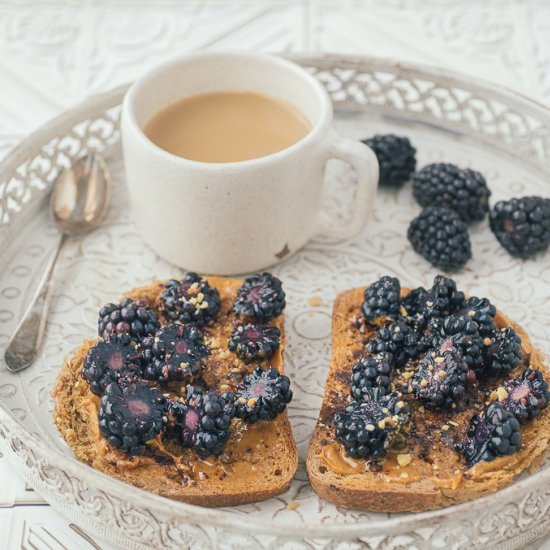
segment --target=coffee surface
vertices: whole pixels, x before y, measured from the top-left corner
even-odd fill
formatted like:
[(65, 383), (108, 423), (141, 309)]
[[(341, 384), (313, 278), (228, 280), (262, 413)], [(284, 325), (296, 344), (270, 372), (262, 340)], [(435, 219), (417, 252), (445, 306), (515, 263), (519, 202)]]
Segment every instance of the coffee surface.
[(204, 162), (217, 163), (241, 161), (269, 155), (288, 147), (303, 138), (310, 131), (311, 126), (304, 116), (291, 105), (261, 94), (246, 92), (215, 92), (191, 97), (175, 102), (154, 115), (144, 127), (145, 134), (157, 145), (168, 152), (187, 159)]

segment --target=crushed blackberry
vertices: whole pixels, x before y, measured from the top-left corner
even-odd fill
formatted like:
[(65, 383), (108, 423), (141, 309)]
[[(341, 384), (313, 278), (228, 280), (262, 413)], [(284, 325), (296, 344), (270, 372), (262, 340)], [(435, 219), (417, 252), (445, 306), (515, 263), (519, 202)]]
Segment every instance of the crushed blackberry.
[(388, 326), (380, 328), (377, 334), (368, 341), (366, 348), (369, 353), (374, 354), (387, 352), (391, 354), (390, 364), (394, 365), (398, 368), (404, 367), (409, 360), (419, 357), (421, 349), (417, 334), (413, 328), (401, 320), (389, 324)]
[(407, 235), (416, 253), (422, 256), (434, 266), (448, 272), (457, 271), (464, 266), (472, 256), (470, 240), (467, 227), (456, 212), (447, 208), (431, 206), (426, 208), (410, 223)]
[(494, 318), (496, 314), (496, 307), (486, 298), (479, 298), (474, 296), (466, 300), (457, 311), (457, 314), (464, 317), (468, 317), (477, 322), (479, 334), (483, 337), (490, 336), (496, 329)]
[(138, 342), (146, 336), (154, 334), (159, 327), (159, 320), (157, 314), (153, 311), (145, 300), (141, 300), (135, 301), (130, 298), (125, 298), (119, 304), (109, 303), (103, 306), (99, 311), (98, 328), (98, 334), (103, 340), (107, 340), (111, 335), (124, 333), (129, 334), (134, 341)]
[(113, 382), (107, 387), (102, 398), (98, 415), (100, 432), (107, 440), (111, 446), (133, 455), (144, 454), (146, 443), (156, 437), (161, 432), (166, 405), (164, 396), (157, 390), (148, 387), (146, 383), (139, 381), (133, 382), (118, 384)]
[(343, 411), (336, 413), (334, 417), (335, 432), (337, 440), (344, 445), (348, 454), (354, 458), (362, 458), (367, 457), (378, 458), (384, 456), (389, 449), (402, 442), (403, 433), (406, 429), (410, 419), (410, 409), (398, 393), (391, 393), (375, 399), (370, 399), (362, 401), (352, 400)]
[(168, 406), (168, 421), (172, 426), (171, 431), (184, 447), (192, 448), (202, 458), (210, 455), (219, 456), (223, 451), (230, 436), (230, 424), (235, 412), (234, 401), (234, 396), (230, 393), (219, 394), (212, 390), (205, 392), (198, 387), (188, 386), (185, 402), (171, 400)]
[(400, 314), (401, 309), (400, 288), (400, 284), (398, 278), (384, 276), (370, 285), (364, 292), (364, 301), (362, 305), (362, 311), (365, 318), (368, 323), (374, 325), (378, 325), (382, 324), (389, 319), (396, 319)]
[(249, 423), (254, 423), (260, 420), (272, 420), (286, 409), (286, 405), (292, 400), (293, 394), (290, 388), (290, 381), (288, 377), (280, 374), (276, 368), (263, 369), (259, 367), (243, 378), (242, 383), (236, 388), (236, 410), (235, 415)]
[(385, 351), (378, 354), (361, 358), (352, 368), (351, 387), (350, 395), (354, 399), (360, 401), (371, 398), (370, 390), (374, 388), (379, 388), (379, 394), (383, 395), (391, 393), (391, 377), (393, 356)]
[(489, 198), (491, 193), (487, 186), (485, 179), (480, 173), (470, 169), (461, 169), (451, 163), (434, 163), (426, 166), (413, 176), (413, 195), (422, 207), (442, 207), (454, 210), (465, 223), (483, 220), (489, 209)]
[(187, 273), (182, 280), (170, 280), (164, 284), (164, 288), (159, 297), (157, 303), (160, 312), (169, 320), (184, 323), (194, 323), (200, 327), (207, 325), (217, 316), (221, 307), (221, 303), (218, 290), (210, 286), (208, 282), (195, 273)]
[(270, 358), (280, 346), (280, 328), (264, 324), (250, 324), (236, 323), (235, 328), (228, 341), (228, 348), (246, 362)]
[(519, 422), (512, 414), (508, 412), (498, 403), (491, 403), (481, 416), (476, 415), (472, 419), (464, 442), (457, 445), (457, 450), (465, 457), (468, 467), (482, 461), (491, 461), (500, 456), (511, 455), (521, 448), (521, 434)]
[(90, 348), (86, 356), (81, 373), (82, 378), (87, 382), (92, 392), (96, 395), (102, 395), (108, 385), (123, 378), (137, 374), (139, 370), (139, 355), (135, 344), (127, 333), (122, 333), (117, 335), (112, 335), (105, 341), (100, 341)]
[(416, 398), (422, 401), (427, 408), (434, 409), (451, 408), (463, 399), (468, 381), (468, 368), (456, 344), (449, 338), (443, 342), (439, 348), (432, 352), (428, 352), (418, 365), (415, 370), (409, 384), (409, 391), (413, 392)]
[(527, 368), (520, 377), (508, 381), (504, 387), (509, 396), (500, 404), (522, 424), (537, 417), (543, 409), (548, 406), (550, 398), (550, 393), (548, 384), (539, 370)]
[(546, 250), (550, 244), (550, 199), (534, 196), (529, 196), (520, 198), (514, 198), (508, 201), (498, 201), (490, 212), (490, 223), (491, 229), (502, 246), (513, 256), (526, 259)]
[(237, 317), (244, 318), (261, 322), (267, 322), (279, 316), (286, 306), (285, 295), (283, 290), (281, 280), (269, 273), (265, 272), (261, 274), (256, 274), (246, 278), (237, 293), (236, 299), (233, 306), (233, 310)]
[(487, 377), (499, 377), (504, 375), (519, 365), (523, 356), (521, 344), (521, 339), (512, 327), (508, 327), (494, 332), (492, 336), (485, 339), (485, 347), (483, 348), (484, 364), (483, 374)]
[(143, 342), (142, 360), (144, 377), (163, 383), (174, 381), (183, 381), (190, 383), (203, 367), (202, 360), (209, 352), (209, 348), (204, 344), (202, 331), (193, 324), (185, 325), (178, 323), (169, 323), (162, 326), (155, 336), (148, 337)]
[(379, 185), (383, 187), (401, 187), (409, 180), (416, 168), (416, 150), (411, 144), (409, 138), (388, 134), (386, 135), (378, 135), (362, 140), (362, 142), (370, 147), (375, 154), (378, 160), (380, 172), (379, 179)]

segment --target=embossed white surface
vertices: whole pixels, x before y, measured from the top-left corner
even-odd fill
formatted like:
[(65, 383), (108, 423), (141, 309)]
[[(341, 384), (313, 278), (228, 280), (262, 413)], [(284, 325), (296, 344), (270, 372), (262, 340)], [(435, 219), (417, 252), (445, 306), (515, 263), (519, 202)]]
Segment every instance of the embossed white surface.
[[(6, 2), (0, 5), (0, 115), (0, 155), (33, 128), (83, 97), (132, 79), (145, 69), (177, 52), (205, 48), (235, 48), (276, 51), (340, 51), (374, 54), (455, 68), (512, 87), (543, 101), (550, 101), (550, 7), (544, 1), (532, 2), (509, 1), (482, 5), (478, 2), (446, 0), (338, 1), (199, 1), (179, 2), (164, 0), (156, 3), (129, 1), (115, 3), (99, 2)], [(48, 508), (0, 509), (0, 547), (86, 548), (85, 543), (72, 541), (71, 547), (38, 537), (31, 545), (25, 542), (22, 517), (36, 523), (69, 524)], [(537, 307), (533, 315), (538, 328), (548, 324), (546, 309), (535, 293), (548, 282), (543, 274), (511, 292), (501, 284), (493, 292), (520, 305), (508, 312), (530, 328), (538, 342), (548, 340), (548, 333), (530, 325), (529, 302)], [(305, 335), (328, 334), (328, 315), (335, 282), (330, 288), (313, 289), (312, 294), (323, 296), (323, 305), (312, 314), (295, 315), (296, 329)], [(13, 476), (4, 459), (0, 458), (0, 507), (42, 501)], [(21, 314), (23, 294), (13, 298), (13, 289), (0, 295), (0, 309), (15, 299), (14, 316)], [(315, 353), (329, 354), (325, 338), (309, 348), (306, 364), (311, 364)], [(4, 344), (12, 318), (2, 310), (0, 317), (0, 345)], [(17, 269), (24, 283), (18, 293), (29, 292), (34, 281), (32, 274), (24, 268)], [(75, 262), (75, 248), (69, 248), (60, 271), (63, 277)], [(113, 287), (128, 282), (109, 271), (106, 284)], [(525, 185), (521, 171), (509, 192), (522, 193)], [(474, 254), (483, 255), (483, 235), (475, 233)], [(30, 247), (21, 258), (37, 259), (46, 251)], [(353, 270), (354, 256), (346, 266), (332, 255), (335, 269)], [(90, 313), (79, 330), (89, 329), (93, 323), (92, 308), (98, 304), (89, 304)], [(307, 309), (307, 297), (312, 289), (306, 288), (296, 307)], [(350, 242), (348, 249), (360, 258), (365, 249)], [(522, 271), (513, 271), (513, 281), (522, 281)], [(362, 278), (347, 278), (354, 284), (362, 284)], [(48, 353), (59, 353), (61, 349), (47, 347)], [(3, 536), (8, 523), (12, 525), (8, 537)], [(69, 309), (75, 304), (65, 303), (62, 308)]]

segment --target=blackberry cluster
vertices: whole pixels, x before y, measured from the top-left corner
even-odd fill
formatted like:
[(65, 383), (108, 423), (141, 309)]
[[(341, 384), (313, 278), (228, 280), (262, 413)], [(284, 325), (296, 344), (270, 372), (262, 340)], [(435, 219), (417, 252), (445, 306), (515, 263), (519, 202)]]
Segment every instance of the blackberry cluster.
[(383, 187), (401, 187), (409, 180), (416, 168), (416, 150), (411, 144), (408, 138), (389, 134), (387, 135), (376, 135), (371, 138), (364, 139), (362, 142), (371, 148), (375, 154), (378, 160), (380, 173), (379, 178), (379, 185)]
[(130, 382), (121, 384), (113, 383), (107, 387), (101, 401), (99, 412), (99, 430), (111, 446), (133, 455), (145, 454), (145, 444), (161, 433), (166, 406), (165, 397), (157, 390), (150, 388), (143, 382)]
[(103, 340), (107, 340), (111, 335), (124, 333), (129, 335), (134, 341), (139, 342), (146, 336), (154, 334), (159, 327), (159, 320), (157, 315), (150, 307), (148, 303), (144, 300), (135, 301), (130, 298), (126, 298), (118, 304), (109, 303), (102, 307), (99, 312), (98, 327), (98, 334)]
[(351, 457), (356, 458), (372, 457), (377, 458), (384, 456), (387, 450), (398, 443), (410, 419), (410, 409), (397, 393), (390, 393), (375, 399), (370, 399), (362, 401), (352, 400), (342, 412), (335, 413), (334, 422), (336, 437), (344, 446)]
[(550, 393), (548, 384), (539, 370), (527, 368), (520, 377), (513, 379), (506, 383), (504, 387), (508, 394), (508, 396), (502, 404), (506, 411), (512, 414), (522, 424), (537, 417), (543, 409), (548, 406), (550, 398)]
[(102, 395), (109, 384), (134, 375), (139, 371), (139, 355), (135, 344), (127, 333), (111, 335), (107, 340), (96, 343), (87, 353), (81, 373), (82, 378), (88, 383), (91, 391), (96, 395)]
[(361, 401), (366, 400), (371, 398), (371, 390), (378, 387), (378, 394), (383, 395), (391, 393), (392, 355), (386, 352), (382, 352), (375, 355), (361, 358), (352, 368), (351, 385), (351, 389), (350, 393), (352, 398)]
[(534, 196), (529, 196), (520, 198), (514, 198), (508, 201), (498, 201), (490, 212), (490, 223), (491, 229), (502, 246), (513, 256), (524, 259), (532, 257), (538, 253), (546, 251), (550, 244), (550, 199)]
[(507, 327), (493, 333), (491, 337), (486, 339), (486, 344), (483, 350), (484, 366), (483, 374), (487, 377), (499, 377), (505, 375), (520, 364), (523, 356), (521, 344), (521, 339), (512, 327)]
[(456, 212), (448, 208), (429, 206), (422, 211), (419, 216), (412, 220), (409, 226), (407, 236), (415, 251), (436, 267), (448, 272), (457, 271), (464, 266), (472, 256), (471, 247), (467, 226)]
[(486, 298), (478, 298), (474, 296), (465, 301), (460, 307), (457, 312), (457, 315), (470, 318), (477, 323), (479, 334), (483, 337), (490, 336), (496, 329), (494, 318), (496, 314), (496, 307)]
[(383, 323), (389, 319), (396, 319), (400, 314), (401, 309), (400, 290), (400, 284), (397, 278), (387, 276), (383, 276), (377, 281), (371, 284), (364, 292), (364, 301), (362, 305), (362, 311), (365, 318), (369, 324), (378, 325)]
[(432, 409), (450, 408), (464, 398), (468, 376), (468, 368), (460, 352), (452, 340), (448, 338), (436, 351), (427, 353), (415, 370), (410, 382), (410, 387), (416, 398), (422, 401), (427, 408)]
[(498, 403), (491, 403), (481, 416), (473, 416), (464, 443), (457, 445), (457, 450), (462, 453), (468, 465), (472, 465), (481, 461), (491, 461), (500, 456), (511, 455), (521, 448), (521, 434), (519, 422), (512, 414), (508, 412)]
[(277, 369), (271, 368), (265, 370), (259, 367), (246, 376), (236, 390), (236, 403), (235, 416), (253, 424), (259, 420), (272, 420), (286, 409), (286, 405), (292, 400), (293, 394), (290, 388), (290, 381), (288, 377), (281, 375)]
[(411, 359), (417, 358), (420, 354), (422, 349), (416, 331), (403, 320), (399, 320), (389, 324), (388, 326), (380, 328), (378, 332), (374, 338), (369, 339), (366, 348), (369, 353), (376, 354), (387, 352), (391, 355), (390, 363), (398, 368), (404, 367), (407, 362)]
[(250, 324), (236, 323), (235, 328), (228, 341), (228, 348), (246, 362), (270, 358), (280, 346), (280, 329), (276, 327), (265, 324)]
[(413, 195), (422, 207), (441, 207), (454, 210), (465, 223), (483, 220), (489, 209), (489, 198), (491, 194), (484, 178), (480, 173), (469, 169), (461, 169), (451, 163), (434, 163), (426, 166), (413, 176)]
[(157, 304), (160, 311), (168, 320), (184, 323), (193, 323), (200, 327), (207, 325), (217, 316), (221, 307), (220, 297), (217, 289), (210, 286), (208, 282), (195, 273), (189, 273), (181, 280), (171, 280), (165, 283)]
[(184, 325), (180, 323), (170, 323), (162, 326), (154, 337), (148, 337), (143, 342), (142, 360), (144, 377), (163, 383), (174, 381), (182, 381), (191, 382), (202, 368), (202, 360), (209, 352), (209, 348), (204, 344), (202, 331), (194, 325)]
[(230, 423), (235, 414), (234, 397), (231, 393), (219, 394), (212, 390), (205, 392), (198, 387), (188, 386), (185, 402), (171, 401), (168, 406), (168, 420), (172, 425), (172, 432), (184, 447), (192, 448), (202, 458), (210, 455), (219, 456), (223, 451), (230, 436)]
[(256, 274), (246, 279), (238, 291), (236, 299), (233, 306), (233, 310), (237, 317), (265, 323), (279, 316), (285, 308), (285, 294), (283, 290), (281, 281), (268, 272), (260, 274)]

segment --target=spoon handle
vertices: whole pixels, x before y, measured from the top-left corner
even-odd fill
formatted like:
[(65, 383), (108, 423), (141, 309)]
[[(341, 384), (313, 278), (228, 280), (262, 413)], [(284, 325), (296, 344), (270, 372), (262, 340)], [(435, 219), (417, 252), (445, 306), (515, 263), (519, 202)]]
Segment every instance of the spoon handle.
[(23, 370), (32, 365), (39, 350), (45, 328), (53, 285), (52, 276), (56, 262), (59, 257), (62, 247), (66, 239), (66, 235), (62, 234), (55, 249), (52, 254), (35, 295), (17, 327), (7, 347), (4, 355), (5, 363), (9, 371), (14, 373)]

